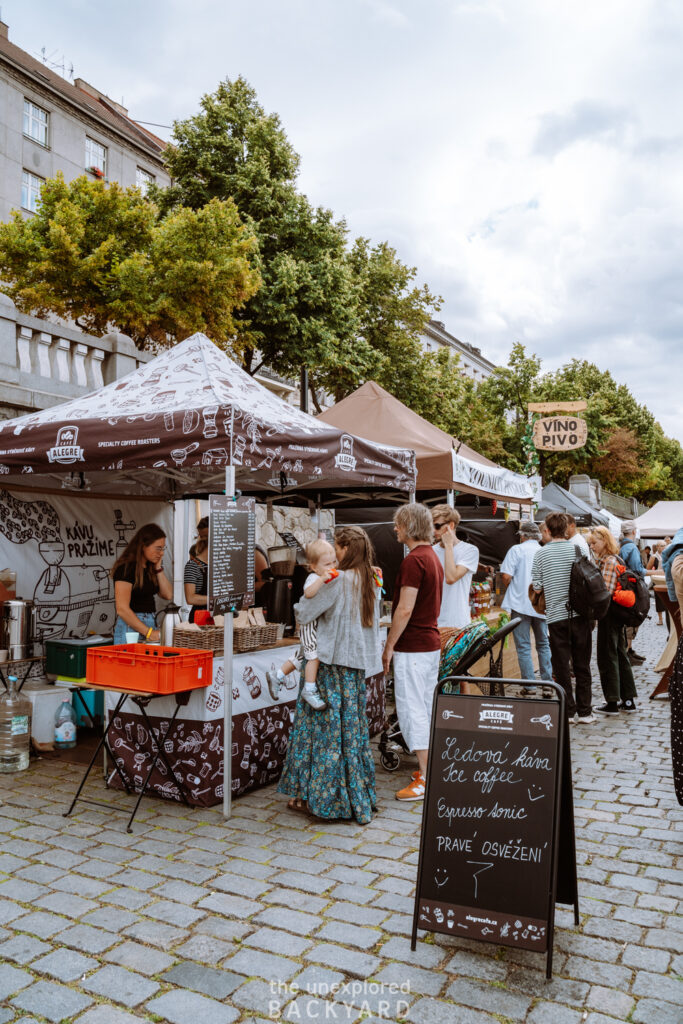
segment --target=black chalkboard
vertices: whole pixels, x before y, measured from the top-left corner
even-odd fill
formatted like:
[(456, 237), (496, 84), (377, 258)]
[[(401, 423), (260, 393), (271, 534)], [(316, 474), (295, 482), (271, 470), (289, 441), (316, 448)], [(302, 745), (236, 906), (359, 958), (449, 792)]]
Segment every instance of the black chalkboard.
[(222, 614), (233, 608), (245, 608), (254, 605), (255, 499), (213, 495), (209, 499), (209, 559), (208, 582), (208, 607), (215, 614)]
[[(557, 686), (558, 700), (436, 693), (434, 703), (413, 929), (413, 949), (418, 928), (547, 953), (550, 973), (562, 795), (567, 786), (565, 748), (564, 695)], [(573, 856), (573, 885), (569, 861), (564, 868), (570, 877), (563, 880), (562, 891), (577, 911), (575, 861)], [(573, 855), (573, 815), (569, 798), (562, 832)]]

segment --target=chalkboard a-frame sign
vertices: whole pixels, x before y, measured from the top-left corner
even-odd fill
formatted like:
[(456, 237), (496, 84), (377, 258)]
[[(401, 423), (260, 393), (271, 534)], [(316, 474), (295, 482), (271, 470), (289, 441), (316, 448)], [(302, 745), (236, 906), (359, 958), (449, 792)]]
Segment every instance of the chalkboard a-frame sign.
[[(512, 697), (492, 697), (443, 693), (443, 682), (435, 693), (411, 947), (415, 949), (418, 928), (547, 953), (546, 976), (551, 978), (555, 902), (573, 904), (578, 925), (578, 904), (569, 747), (566, 732), (563, 691), (553, 683), (558, 700)], [(504, 684), (519, 686), (519, 680), (498, 680)]]
[(209, 500), (209, 560), (208, 583), (208, 608), (215, 614), (223, 614), (233, 609), (246, 608), (254, 605), (255, 595), (254, 561), (255, 553), (255, 500), (251, 498), (235, 498), (225, 495), (210, 495)]

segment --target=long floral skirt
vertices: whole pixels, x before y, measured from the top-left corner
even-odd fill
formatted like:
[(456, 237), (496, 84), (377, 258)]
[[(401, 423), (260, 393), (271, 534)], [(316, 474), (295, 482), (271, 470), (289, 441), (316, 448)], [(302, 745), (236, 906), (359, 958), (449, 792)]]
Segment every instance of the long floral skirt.
[(365, 672), (361, 670), (321, 664), (318, 673), (318, 689), (328, 705), (323, 711), (315, 711), (299, 696), (284, 769), (277, 791), (306, 801), (312, 813), (326, 819), (354, 819), (361, 824), (368, 824), (376, 807), (375, 770), (370, 745), (366, 709)]

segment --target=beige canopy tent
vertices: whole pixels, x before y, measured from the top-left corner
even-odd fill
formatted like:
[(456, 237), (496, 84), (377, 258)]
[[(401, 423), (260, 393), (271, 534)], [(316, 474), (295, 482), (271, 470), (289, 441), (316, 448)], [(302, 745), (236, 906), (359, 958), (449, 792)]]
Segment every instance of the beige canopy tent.
[(683, 525), (683, 501), (659, 501), (634, 521), (642, 538), (662, 539), (668, 536), (673, 536)]
[(355, 433), (376, 443), (398, 445), (415, 450), (417, 460), (417, 491), (453, 490), (515, 503), (530, 504), (533, 499), (533, 487), (529, 478), (505, 469), (486, 458), (418, 415), (375, 382), (371, 380), (317, 418), (342, 430)]

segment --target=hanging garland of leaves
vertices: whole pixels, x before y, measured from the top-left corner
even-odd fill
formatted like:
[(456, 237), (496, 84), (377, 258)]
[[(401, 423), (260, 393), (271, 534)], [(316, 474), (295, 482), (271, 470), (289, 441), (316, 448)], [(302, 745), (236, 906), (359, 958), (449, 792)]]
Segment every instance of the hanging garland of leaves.
[(528, 476), (532, 476), (538, 473), (540, 465), (540, 456), (533, 439), (533, 429), (536, 416), (532, 415), (532, 417), (528, 420), (526, 428), (521, 440), (521, 444), (527, 465), (526, 470)]

